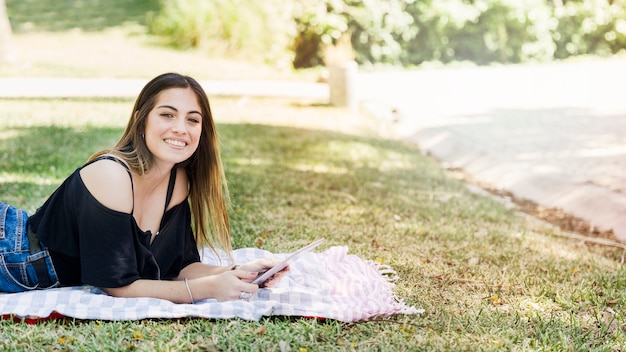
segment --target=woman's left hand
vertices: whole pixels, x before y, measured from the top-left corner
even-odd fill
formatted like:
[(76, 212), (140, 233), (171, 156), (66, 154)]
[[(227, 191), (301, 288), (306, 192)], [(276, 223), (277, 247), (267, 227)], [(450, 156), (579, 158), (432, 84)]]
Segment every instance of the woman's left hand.
[[(263, 259), (258, 259), (239, 266), (239, 270), (249, 270), (253, 272), (258, 272), (260, 276), (265, 272), (281, 262), (281, 261), (276, 259), (262, 258)], [(287, 266), (275, 274), (264, 282), (259, 284), (259, 287), (271, 287), (278, 283), (283, 276), (290, 270), (288, 264)], [(251, 283), (254, 279), (250, 281)]]
[(265, 258), (260, 258), (244, 264), (240, 265), (238, 269), (246, 271), (253, 272), (261, 273), (266, 271), (270, 269), (274, 266), (280, 263), (281, 261), (277, 259)]

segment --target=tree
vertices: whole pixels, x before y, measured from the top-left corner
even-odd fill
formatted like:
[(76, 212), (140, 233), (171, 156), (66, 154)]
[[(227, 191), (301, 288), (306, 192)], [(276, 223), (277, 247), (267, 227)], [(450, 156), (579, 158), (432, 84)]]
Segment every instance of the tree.
[(348, 37), (348, 43), (354, 50), (354, 56), (359, 63), (398, 63), (402, 52), (401, 42), (411, 40), (419, 32), (410, 14), (404, 9), (415, 0), (299, 0), (294, 2), (294, 17), (297, 27), (297, 34), (294, 45), (295, 56), (294, 67), (298, 68), (314, 66), (320, 64), (324, 61), (324, 51), (330, 46), (339, 44)]
[(16, 61), (16, 55), (15, 50), (12, 43), (12, 32), (7, 10), (6, 4), (6, 0), (0, 0), (0, 63), (11, 63)]

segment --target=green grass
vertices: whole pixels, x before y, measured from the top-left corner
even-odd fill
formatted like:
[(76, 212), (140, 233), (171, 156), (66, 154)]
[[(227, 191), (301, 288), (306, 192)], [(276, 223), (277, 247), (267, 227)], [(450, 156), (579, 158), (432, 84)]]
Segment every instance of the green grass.
[(65, 1), (51, 0), (5, 0), (13, 31), (19, 33), (37, 31), (63, 31), (77, 29), (88, 31), (100, 31), (108, 28), (122, 25), (133, 24), (145, 25), (147, 17), (151, 13), (158, 11), (160, 7), (160, 0), (69, 0)]
[[(218, 98), (212, 102), (221, 135), (224, 160), (233, 197), (232, 224), (235, 247), (253, 246), (263, 238), (263, 248), (273, 251), (290, 251), (320, 236), (328, 240), (323, 246), (348, 245), (351, 253), (390, 264), (400, 275), (395, 292), (409, 304), (426, 309), (426, 313), (351, 324), (305, 319), (264, 318), (260, 321), (187, 319), (122, 322), (59, 320), (30, 325), (8, 321), (0, 322), (0, 345), (7, 350), (233, 350), (276, 351), (287, 345), (292, 351), (401, 350), (618, 350), (626, 344), (624, 314), (626, 273), (620, 262), (622, 250), (593, 246), (553, 235), (556, 230), (534, 224), (496, 200), (469, 191), (463, 182), (452, 177), (408, 144), (372, 137), (373, 121), (359, 115), (302, 101), (274, 100), (238, 100)], [(3, 118), (0, 122), (0, 199), (32, 211), (69, 174), (95, 150), (112, 145), (122, 131), (131, 102), (123, 100), (50, 100), (2, 100)]]

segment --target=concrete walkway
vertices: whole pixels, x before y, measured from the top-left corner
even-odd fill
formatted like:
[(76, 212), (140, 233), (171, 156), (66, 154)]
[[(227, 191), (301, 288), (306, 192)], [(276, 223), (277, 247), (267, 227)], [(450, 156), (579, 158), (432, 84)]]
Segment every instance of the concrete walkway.
[(395, 129), (396, 135), (416, 143), (423, 152), (432, 155), (447, 167), (462, 169), (476, 180), (513, 193), (517, 197), (530, 200), (546, 207), (555, 207), (588, 221), (597, 228), (612, 229), (619, 240), (626, 241), (626, 96), (626, 59), (613, 59), (602, 61), (537, 65), (533, 66), (433, 70), (407, 73), (366, 75), (360, 84), (366, 101), (394, 107), (400, 116)]
[[(120, 98), (135, 98), (148, 81), (147, 79), (82, 78), (0, 78), (0, 98), (61, 98), (84, 97)], [(327, 84), (291, 81), (244, 80), (236, 81), (226, 81), (206, 80), (200, 82), (208, 95), (233, 96), (282, 97), (327, 99), (329, 94)]]
[[(359, 98), (366, 107), (383, 118), (398, 119), (393, 125), (393, 136), (409, 140), (417, 144), (422, 151), (438, 159), (447, 167), (463, 169), (476, 180), (513, 193), (517, 197), (531, 200), (547, 207), (558, 207), (601, 228), (612, 229), (620, 240), (626, 241), (626, 99), (623, 93), (626, 80), (626, 59), (612, 59), (599, 62), (589, 62), (484, 68), (422, 70), (413, 72), (362, 73), (358, 75)], [(0, 82), (0, 97), (135, 97), (147, 80), (129, 79), (84, 79), (2, 78)], [(208, 95), (283, 97), (296, 97), (328, 99), (329, 91), (326, 84), (302, 82), (268, 81), (202, 81)]]

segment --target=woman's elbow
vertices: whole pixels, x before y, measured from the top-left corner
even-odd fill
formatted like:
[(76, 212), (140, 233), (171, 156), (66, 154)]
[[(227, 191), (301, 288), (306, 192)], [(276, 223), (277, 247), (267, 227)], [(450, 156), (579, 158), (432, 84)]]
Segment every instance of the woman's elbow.
[(110, 288), (100, 288), (104, 291), (109, 295), (115, 297), (128, 297), (128, 286), (122, 286), (124, 287)]

